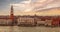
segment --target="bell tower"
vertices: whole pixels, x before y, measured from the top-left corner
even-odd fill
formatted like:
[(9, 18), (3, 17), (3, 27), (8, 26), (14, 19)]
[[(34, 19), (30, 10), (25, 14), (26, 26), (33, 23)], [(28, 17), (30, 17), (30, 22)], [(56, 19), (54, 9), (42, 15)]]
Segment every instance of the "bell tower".
[(13, 7), (13, 5), (11, 5), (10, 17), (10, 18), (13, 22), (14, 18)]
[(16, 25), (17, 23), (17, 21), (15, 19), (17, 18), (14, 18), (14, 14), (13, 11), (14, 13), (13, 5), (11, 5), (10, 17), (11, 21), (12, 21), (11, 25)]

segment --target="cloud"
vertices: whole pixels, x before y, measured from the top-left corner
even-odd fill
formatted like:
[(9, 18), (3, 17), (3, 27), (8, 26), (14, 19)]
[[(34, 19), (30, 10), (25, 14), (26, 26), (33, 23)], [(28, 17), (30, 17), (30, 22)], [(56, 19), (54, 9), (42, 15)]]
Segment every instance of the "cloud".
[(37, 1), (38, 2), (34, 4), (34, 2), (32, 6), (34, 6), (34, 9), (32, 10), (40, 11), (38, 10), (45, 9), (57, 7), (60, 7), (59, 4), (60, 6), (59, 2), (60, 4), (60, 0), (46, 0), (45, 2), (43, 1), (44, 2), (39, 2), (39, 0)]
[(57, 9), (50, 9), (45, 11), (39, 12), (37, 12), (37, 15), (48, 16), (56, 16), (60, 15), (60, 8), (55, 8)]
[(0, 0), (0, 10), (3, 10), (1, 11), (6, 10), (8, 10), (4, 8), (11, 8), (7, 6), (9, 6), (9, 5), (14, 3), (18, 3), (22, 1), (28, 1), (26, 0)]
[(54, 0), (37, 0), (31, 4), (35, 6), (33, 7), (37, 7), (46, 5), (52, 2)]
[[(19, 14), (23, 13), (24, 15), (25, 13), (26, 11), (27, 13), (26, 12), (27, 15), (31, 14), (29, 15), (34, 14), (37, 12), (33, 12), (31, 11), (36, 11), (34, 10), (39, 11), (42, 9), (46, 9), (56, 7), (60, 7), (60, 0), (0, 0), (0, 10), (1, 14), (5, 14), (5, 13), (8, 14), (10, 14), (8, 12), (10, 11), (10, 6), (8, 5), (13, 5), (14, 7), (14, 12), (16, 15)], [(50, 13), (52, 12), (50, 10), (49, 12), (49, 13), (46, 12), (40, 12), (36, 14), (43, 15), (50, 15), (52, 14), (48, 14)], [(53, 11), (54, 12), (52, 15), (54, 15), (54, 14), (56, 11), (55, 12)], [(58, 14), (60, 13), (55, 13), (57, 14)], [(5, 10), (5, 11), (4, 12), (4, 10)], [(2, 12), (1, 13), (1, 11), (2, 11)], [(22, 13), (20, 13), (20, 12), (21, 12)], [(45, 13), (46, 14), (44, 14), (44, 13)], [(7, 12), (7, 13), (6, 13), (6, 12)]]
[(20, 3), (10, 4), (14, 6), (15, 10), (18, 10), (24, 12), (31, 11), (32, 9), (31, 5), (30, 2), (31, 4), (30, 0), (28, 1), (21, 1)]
[(13, 4), (18, 3), (22, 1), (28, 1), (26, 0), (0, 0), (0, 14), (6, 14), (4, 13), (9, 14), (8, 12), (10, 11), (10, 4)]
[(29, 1), (25, 1), (19, 2), (23, 4), (28, 4), (32, 2), (30, 0)]

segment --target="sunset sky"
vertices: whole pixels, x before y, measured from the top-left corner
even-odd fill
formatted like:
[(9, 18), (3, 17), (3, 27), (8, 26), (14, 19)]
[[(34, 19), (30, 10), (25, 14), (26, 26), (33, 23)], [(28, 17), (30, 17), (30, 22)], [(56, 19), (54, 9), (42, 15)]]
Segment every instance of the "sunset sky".
[[(9, 15), (10, 9), (12, 4), (14, 7), (14, 14), (17, 15), (30, 15), (28, 14), (33, 15), (36, 13), (34, 12), (33, 14), (33, 11), (39, 11), (45, 9), (57, 7), (60, 7), (60, 0), (0, 0), (0, 15)], [(55, 13), (57, 13), (56, 16), (58, 14), (59, 16), (60, 10), (59, 12), (57, 11), (53, 12), (55, 11), (51, 12), (53, 11), (49, 11), (49, 13), (47, 12), (47, 10), (45, 14), (42, 14), (45, 12), (43, 11), (36, 14), (41, 15), (39, 14), (44, 15), (55, 15)], [(48, 14), (50, 13), (52, 12), (53, 14)]]

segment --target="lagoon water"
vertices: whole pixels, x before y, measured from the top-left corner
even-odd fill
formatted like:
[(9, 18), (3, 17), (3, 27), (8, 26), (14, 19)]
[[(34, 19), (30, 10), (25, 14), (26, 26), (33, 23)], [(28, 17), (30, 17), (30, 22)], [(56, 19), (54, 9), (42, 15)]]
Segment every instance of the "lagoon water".
[(48, 27), (25, 27), (13, 26), (0, 26), (0, 32), (60, 32), (60, 27), (52, 27), (54, 28)]

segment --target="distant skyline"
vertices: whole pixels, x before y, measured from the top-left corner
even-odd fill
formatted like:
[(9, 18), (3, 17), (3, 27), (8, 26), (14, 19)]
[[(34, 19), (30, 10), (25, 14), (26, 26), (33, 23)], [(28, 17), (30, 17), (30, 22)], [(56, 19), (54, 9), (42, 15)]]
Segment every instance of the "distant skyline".
[[(60, 7), (60, 0), (0, 0), (0, 15), (9, 15), (10, 12), (10, 7), (12, 5), (14, 6), (14, 13), (15, 15), (20, 15), (22, 13), (25, 14), (26, 13), (27, 15), (28, 13), (26, 13), (26, 12), (29, 12), (29, 11), (37, 11), (42, 9), (53, 8), (53, 7)], [(42, 12), (43, 12), (43, 11)], [(24, 12), (25, 12), (25, 13)], [(54, 13), (54, 12), (53, 13)], [(34, 14), (34, 13), (33, 14)]]

